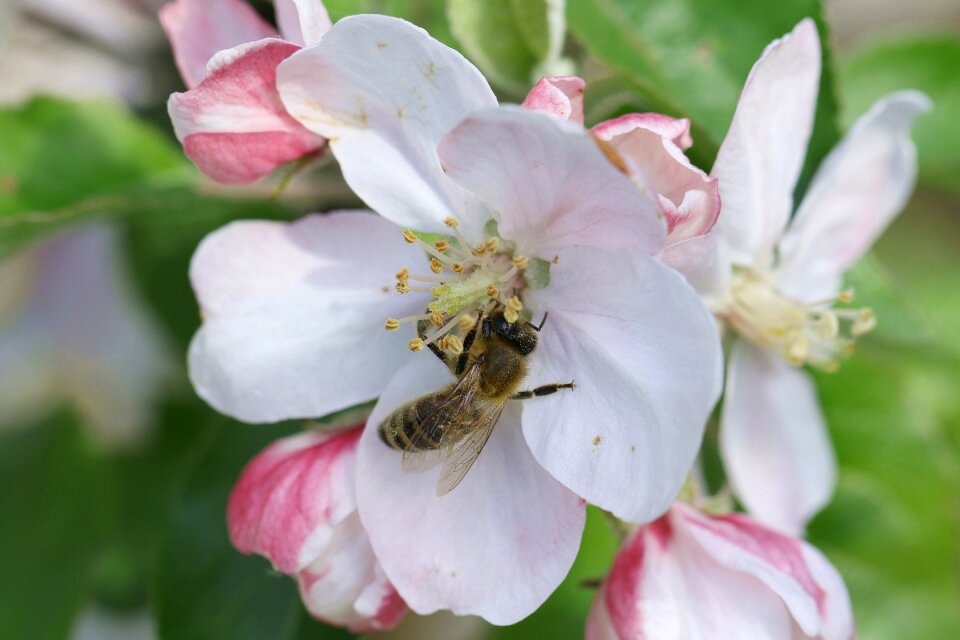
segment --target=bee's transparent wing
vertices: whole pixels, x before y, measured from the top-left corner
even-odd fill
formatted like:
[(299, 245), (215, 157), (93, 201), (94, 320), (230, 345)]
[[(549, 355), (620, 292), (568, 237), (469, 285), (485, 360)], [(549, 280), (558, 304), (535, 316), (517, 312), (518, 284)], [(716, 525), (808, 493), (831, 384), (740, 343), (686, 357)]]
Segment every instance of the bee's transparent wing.
[(432, 412), (423, 419), (418, 432), (414, 434), (404, 451), (402, 457), (402, 469), (407, 472), (416, 472), (430, 469), (447, 458), (451, 454), (461, 435), (465, 433), (463, 423), (469, 421), (478, 387), (480, 370), (478, 366), (471, 366), (460, 379), (435, 405)]
[(463, 479), (472, 466), (488, 441), (505, 406), (505, 403), (491, 402), (468, 423), (462, 426), (462, 433), (468, 434), (455, 444), (447, 457), (439, 478), (436, 489), (436, 494), (441, 497), (452, 491)]

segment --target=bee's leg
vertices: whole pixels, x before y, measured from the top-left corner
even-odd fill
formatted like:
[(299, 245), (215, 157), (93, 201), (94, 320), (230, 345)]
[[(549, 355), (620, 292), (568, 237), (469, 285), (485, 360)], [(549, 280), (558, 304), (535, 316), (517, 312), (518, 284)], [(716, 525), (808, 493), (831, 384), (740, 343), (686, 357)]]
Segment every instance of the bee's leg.
[[(435, 342), (431, 342), (426, 345), (446, 366), (450, 366), (447, 355), (443, 350), (439, 348)], [(417, 329), (418, 337), (425, 342), (427, 341), (426, 331), (429, 320), (423, 319), (417, 322)]]
[(513, 395), (511, 399), (520, 400), (549, 395), (554, 393), (562, 389), (574, 389), (576, 385), (573, 381), (569, 383), (556, 383), (539, 386), (531, 390), (521, 391)]
[[(481, 309), (476, 322), (473, 327), (468, 333), (464, 339), (463, 344), (463, 349), (459, 357), (454, 373), (458, 376), (465, 370), (469, 357), (469, 353), (476, 336), (478, 330), (481, 326), (486, 327), (487, 321), (483, 319), (483, 313)], [(489, 330), (485, 328), (485, 335), (488, 335)]]

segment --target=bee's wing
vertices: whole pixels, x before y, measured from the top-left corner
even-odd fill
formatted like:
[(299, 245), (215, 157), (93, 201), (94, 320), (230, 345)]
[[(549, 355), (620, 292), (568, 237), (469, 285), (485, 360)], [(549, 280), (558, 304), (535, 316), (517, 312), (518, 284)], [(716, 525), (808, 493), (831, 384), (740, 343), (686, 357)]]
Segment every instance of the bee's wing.
[[(464, 422), (473, 413), (472, 406), (476, 397), (480, 375), (480, 366), (473, 366), (465, 372), (458, 382), (437, 401), (432, 412), (423, 419), (419, 431), (414, 434), (403, 453), (402, 460), (403, 471), (412, 472), (422, 471), (431, 468), (448, 457), (459, 439), (465, 432), (462, 426)], [(434, 434), (439, 433), (439, 441)]]
[(447, 457), (439, 478), (436, 489), (436, 495), (443, 496), (450, 492), (460, 483), (472, 466), (486, 444), (505, 406), (503, 402), (490, 402), (467, 423), (460, 426), (461, 433), (468, 434), (457, 442)]

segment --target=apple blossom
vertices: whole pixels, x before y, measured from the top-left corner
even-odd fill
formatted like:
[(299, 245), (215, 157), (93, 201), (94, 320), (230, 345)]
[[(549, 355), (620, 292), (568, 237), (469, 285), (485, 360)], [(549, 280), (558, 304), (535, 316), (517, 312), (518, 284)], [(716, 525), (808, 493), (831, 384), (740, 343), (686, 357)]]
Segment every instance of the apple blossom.
[(655, 522), (638, 529), (619, 552), (596, 597), (587, 625), (586, 640), (636, 640), (666, 638), (709, 638), (721, 640), (779, 640), (787, 638), (821, 640), (850, 640), (855, 632), (847, 590), (838, 572), (818, 550), (802, 541), (778, 532), (740, 514), (711, 516), (678, 502), (668, 513)]
[(736, 337), (729, 357), (720, 442), (728, 476), (740, 500), (759, 520), (793, 534), (801, 533), (810, 517), (830, 499), (835, 482), (835, 461), (812, 381), (799, 366), (808, 365), (832, 372), (853, 348), (855, 339), (876, 324), (871, 310), (846, 308), (854, 293), (841, 290), (842, 273), (860, 257), (903, 206), (912, 189), (916, 172), (915, 149), (908, 135), (913, 118), (930, 107), (925, 95), (909, 91), (892, 94), (878, 101), (857, 123), (822, 163), (791, 222), (791, 201), (812, 127), (820, 73), (820, 44), (814, 23), (808, 18), (782, 39), (771, 44), (751, 71), (712, 172), (718, 179), (724, 209), (710, 237), (717, 245), (694, 281), (718, 316)]
[(243, 553), (258, 553), (268, 558), (277, 570), (297, 577), (305, 607), (318, 619), (359, 632), (391, 629), (403, 618), (406, 607), (378, 564), (359, 520), (354, 493), (354, 464), (362, 426), (337, 432), (307, 432), (280, 440), (263, 451), (248, 464), (231, 495), (228, 508), (228, 519), (231, 541)]
[[(278, 87), (289, 113), (329, 142), (348, 183), (380, 216), (357, 212), (311, 216), (295, 223), (236, 222), (206, 238), (194, 257), (190, 273), (205, 319), (189, 350), (191, 376), (198, 393), (220, 411), (254, 423), (326, 414), (380, 396), (358, 445), (356, 506), (386, 576), (413, 610), (424, 614), (440, 609), (480, 615), (497, 624), (511, 624), (532, 612), (557, 586), (573, 562), (584, 523), (584, 498), (633, 521), (654, 518), (669, 506), (689, 470), (720, 385), (720, 352), (715, 323), (684, 278), (655, 259), (667, 233), (656, 204), (618, 170), (581, 126), (525, 109), (499, 106), (482, 75), (460, 55), (404, 21), (380, 16), (356, 16), (339, 21), (318, 44), (291, 56), (278, 69)], [(551, 313), (531, 358), (527, 386), (576, 379), (576, 390), (507, 406), (488, 444), (465, 480), (448, 497), (435, 495), (436, 472), (403, 473), (398, 454), (381, 443), (376, 427), (397, 405), (450, 382), (450, 372), (423, 347), (455, 353), (459, 339), (480, 310), (497, 305), (532, 319)], [(417, 337), (414, 326), (422, 319), (431, 323), (430, 336)], [(394, 331), (408, 325), (410, 341)]]
[(129, 446), (141, 443), (152, 422), (151, 410), (173, 368), (157, 327), (150, 320), (133, 291), (121, 267), (117, 244), (117, 229), (100, 223), (64, 233), (42, 244), (5, 258), (0, 264), (0, 426), (18, 424), (36, 418), (43, 411), (65, 401), (75, 408), (98, 439), (107, 446)]
[(241, 184), (255, 181), (288, 162), (319, 152), (324, 147), (324, 140), (308, 131), (289, 116), (280, 101), (276, 87), (276, 68), (280, 62), (302, 47), (317, 42), (331, 24), (321, 0), (276, 0), (275, 6), (282, 39), (244, 0), (175, 0), (160, 10), (160, 18), (173, 48), (176, 61), (189, 91), (171, 95), (168, 106), (177, 137), (182, 142), (186, 155), (208, 176), (222, 183)]

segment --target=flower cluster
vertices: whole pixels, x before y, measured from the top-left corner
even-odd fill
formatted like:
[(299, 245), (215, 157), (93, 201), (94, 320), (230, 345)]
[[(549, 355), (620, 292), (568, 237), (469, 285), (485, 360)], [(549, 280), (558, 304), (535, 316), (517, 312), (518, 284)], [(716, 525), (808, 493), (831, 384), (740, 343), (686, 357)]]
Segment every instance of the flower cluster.
[[(313, 214), (295, 222), (237, 221), (207, 237), (194, 255), (190, 275), (204, 318), (189, 351), (190, 376), (197, 392), (219, 411), (250, 423), (319, 417), (375, 400), (363, 429), (308, 433), (276, 443), (251, 462), (232, 495), (228, 513), (231, 536), (240, 552), (264, 554), (278, 570), (297, 577), (306, 606), (316, 617), (357, 630), (390, 629), (408, 608), (420, 615), (443, 609), (509, 625), (532, 613), (564, 579), (576, 555), (588, 502), (634, 527), (597, 596), (587, 631), (589, 638), (703, 637), (844, 639), (854, 633), (844, 582), (820, 553), (799, 539), (808, 519), (830, 499), (835, 475), (832, 452), (806, 365), (833, 371), (876, 322), (869, 308), (855, 308), (841, 278), (901, 208), (912, 188), (916, 164), (908, 127), (928, 101), (915, 91), (888, 95), (863, 116), (821, 166), (795, 213), (791, 201), (810, 136), (820, 76), (820, 42), (810, 19), (768, 48), (753, 68), (711, 174), (696, 168), (683, 152), (692, 145), (689, 121), (651, 113), (631, 114), (584, 128), (584, 81), (574, 76), (540, 79), (520, 106), (501, 104), (471, 62), (408, 22), (383, 16), (351, 16), (331, 25), (319, 0), (275, 0), (283, 39), (239, 0), (176, 0), (161, 14), (189, 90), (171, 97), (170, 112), (186, 152), (209, 177), (225, 182), (249, 182), (291, 161), (329, 149), (348, 184), (371, 210)], [(722, 393), (720, 448), (730, 486), (750, 515), (720, 512), (704, 491), (687, 491), (706, 425)], [(447, 441), (470, 412), (493, 416), (490, 428)], [(464, 481), (446, 496), (436, 484), (452, 470)], [(385, 445), (384, 424), (408, 419), (389, 436), (404, 452)]]

